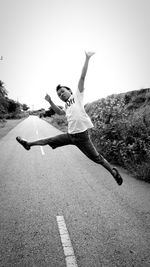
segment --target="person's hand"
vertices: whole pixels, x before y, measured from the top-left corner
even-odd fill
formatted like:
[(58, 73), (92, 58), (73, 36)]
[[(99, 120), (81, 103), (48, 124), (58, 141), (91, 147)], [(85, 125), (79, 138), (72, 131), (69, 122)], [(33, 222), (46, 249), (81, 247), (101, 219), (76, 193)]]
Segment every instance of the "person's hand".
[(86, 57), (90, 58), (92, 56), (96, 53), (92, 51), (86, 52), (85, 50)]
[(49, 102), (51, 101), (51, 97), (47, 94), (46, 93), (45, 100)]

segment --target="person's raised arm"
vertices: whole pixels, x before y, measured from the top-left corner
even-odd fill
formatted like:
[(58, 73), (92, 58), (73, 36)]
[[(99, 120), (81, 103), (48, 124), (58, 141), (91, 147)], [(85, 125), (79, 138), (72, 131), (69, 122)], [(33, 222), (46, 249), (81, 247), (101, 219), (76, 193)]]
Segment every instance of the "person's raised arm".
[(84, 90), (84, 85), (85, 77), (87, 72), (89, 61), (89, 60), (91, 57), (92, 56), (96, 53), (94, 52), (85, 52), (86, 57), (85, 60), (81, 74), (81, 76), (78, 83), (78, 88), (80, 92), (83, 92)]
[(60, 108), (56, 105), (54, 103), (51, 99), (51, 97), (47, 94), (46, 93), (45, 99), (51, 106), (52, 109), (59, 115), (65, 115), (65, 111), (64, 110)]

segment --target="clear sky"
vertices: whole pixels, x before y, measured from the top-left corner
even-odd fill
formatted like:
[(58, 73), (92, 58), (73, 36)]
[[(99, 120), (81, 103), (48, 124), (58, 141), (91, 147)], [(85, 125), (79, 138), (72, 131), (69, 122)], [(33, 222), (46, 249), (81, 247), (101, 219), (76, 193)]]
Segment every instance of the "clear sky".
[(70, 87), (75, 92), (85, 58), (84, 50), (95, 51), (96, 53), (91, 59), (85, 83), (85, 103), (104, 97), (114, 93), (119, 93), (143, 88), (150, 87), (150, 0), (0, 0), (0, 40), (0, 57), (3, 56), (3, 60), (0, 60), (0, 78), (5, 84), (9, 97), (22, 103), (27, 103), (30, 107), (39, 108), (48, 108), (48, 105), (44, 99), (45, 94), (49, 93), (56, 104), (64, 104), (57, 97), (55, 89), (59, 83)]

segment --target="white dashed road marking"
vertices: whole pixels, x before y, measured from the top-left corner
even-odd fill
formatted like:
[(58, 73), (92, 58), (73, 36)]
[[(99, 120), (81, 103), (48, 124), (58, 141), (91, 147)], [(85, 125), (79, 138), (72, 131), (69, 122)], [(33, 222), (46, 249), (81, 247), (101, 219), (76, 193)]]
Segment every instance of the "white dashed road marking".
[[(42, 155), (46, 155), (45, 154), (44, 150), (42, 146), (40, 146), (41, 151)], [(38, 137), (38, 130), (36, 130), (36, 134)]]
[(61, 239), (61, 241), (63, 248), (66, 262), (66, 266), (69, 267), (78, 267), (74, 253), (73, 249), (69, 235), (65, 222), (64, 217), (62, 216), (57, 216), (56, 219), (57, 217), (57, 222), (58, 226)]
[(42, 146), (40, 146), (41, 151), (42, 155), (45, 155), (45, 153)]

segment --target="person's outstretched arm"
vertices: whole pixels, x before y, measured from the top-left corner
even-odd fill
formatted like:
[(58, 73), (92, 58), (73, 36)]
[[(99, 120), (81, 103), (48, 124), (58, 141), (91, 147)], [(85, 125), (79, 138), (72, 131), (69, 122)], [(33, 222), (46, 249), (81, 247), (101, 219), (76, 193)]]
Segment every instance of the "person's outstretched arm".
[(94, 52), (85, 52), (86, 57), (85, 60), (82, 71), (81, 76), (79, 80), (78, 87), (79, 91), (82, 92), (84, 91), (84, 85), (85, 77), (87, 72), (89, 61), (89, 60), (91, 57), (92, 56), (96, 53)]
[(46, 93), (45, 99), (51, 106), (52, 109), (59, 115), (65, 115), (65, 111), (64, 110), (60, 108), (56, 105), (54, 103), (51, 99), (51, 97), (47, 94)]

